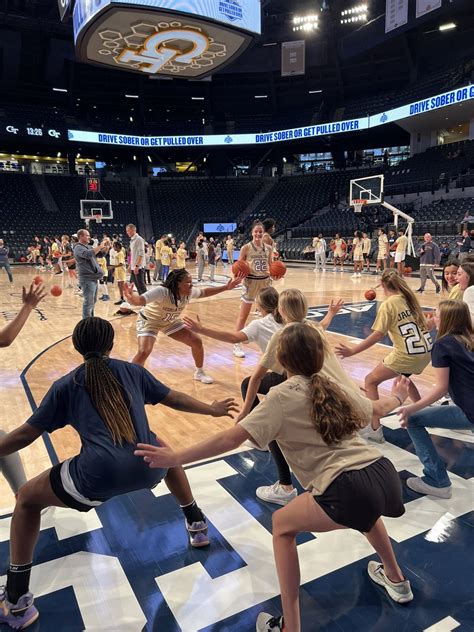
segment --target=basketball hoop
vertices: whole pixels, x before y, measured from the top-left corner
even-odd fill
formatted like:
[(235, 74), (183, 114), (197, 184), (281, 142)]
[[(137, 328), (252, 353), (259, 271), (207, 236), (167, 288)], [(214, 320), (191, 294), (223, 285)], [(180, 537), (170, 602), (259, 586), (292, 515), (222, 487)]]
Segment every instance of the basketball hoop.
[(93, 218), (97, 224), (101, 224), (102, 222), (102, 216), (100, 215), (95, 215)]
[(351, 204), (354, 208), (354, 212), (357, 213), (361, 213), (362, 211), (362, 207), (368, 203), (369, 202), (365, 199), (353, 199), (355, 200), (351, 200)]

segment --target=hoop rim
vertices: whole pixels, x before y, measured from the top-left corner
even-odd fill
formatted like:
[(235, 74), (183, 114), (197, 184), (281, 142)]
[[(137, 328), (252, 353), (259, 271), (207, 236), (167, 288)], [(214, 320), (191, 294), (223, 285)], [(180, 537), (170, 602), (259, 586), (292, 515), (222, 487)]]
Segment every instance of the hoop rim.
[(351, 200), (351, 206), (356, 206), (356, 205), (360, 206), (367, 205), (369, 202), (369, 200), (365, 199), (355, 199)]

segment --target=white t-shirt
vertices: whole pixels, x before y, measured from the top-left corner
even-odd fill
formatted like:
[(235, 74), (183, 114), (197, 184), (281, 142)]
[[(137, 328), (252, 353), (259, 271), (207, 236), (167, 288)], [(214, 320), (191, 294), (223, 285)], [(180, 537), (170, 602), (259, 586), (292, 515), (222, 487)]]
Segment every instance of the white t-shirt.
[(462, 300), (467, 304), (470, 312), (472, 321), (474, 326), (474, 286), (471, 286), (465, 289), (464, 291)]
[(241, 331), (247, 336), (247, 343), (254, 342), (259, 346), (260, 350), (264, 353), (268, 344), (274, 333), (283, 327), (283, 325), (276, 322), (272, 314), (265, 315), (267, 316), (254, 320)]

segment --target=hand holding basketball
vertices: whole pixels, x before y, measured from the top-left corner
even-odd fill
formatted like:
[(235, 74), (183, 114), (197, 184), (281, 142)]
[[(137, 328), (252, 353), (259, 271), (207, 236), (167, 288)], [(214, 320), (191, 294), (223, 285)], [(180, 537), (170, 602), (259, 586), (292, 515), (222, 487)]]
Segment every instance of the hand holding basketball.
[(375, 300), (376, 296), (376, 294), (375, 290), (371, 288), (365, 291), (364, 296), (366, 300), (371, 301)]
[(273, 261), (270, 265), (270, 275), (275, 279), (279, 279), (283, 277), (286, 273), (287, 270), (285, 265), (282, 261), (278, 260), (279, 261)]
[(246, 277), (250, 274), (250, 268), (249, 264), (245, 261), (240, 259), (233, 263), (232, 268), (232, 272), (234, 277), (238, 277), (242, 279)]

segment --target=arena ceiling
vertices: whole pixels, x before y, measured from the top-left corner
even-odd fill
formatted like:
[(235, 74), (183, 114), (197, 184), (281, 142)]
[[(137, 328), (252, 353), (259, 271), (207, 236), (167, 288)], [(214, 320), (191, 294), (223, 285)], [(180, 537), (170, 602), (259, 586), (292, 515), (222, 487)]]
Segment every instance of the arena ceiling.
[[(163, 80), (81, 64), (75, 61), (71, 19), (61, 24), (56, 0), (0, 0), (0, 101), (28, 101), (61, 106), (80, 115), (94, 106), (98, 109), (124, 113), (138, 110), (124, 94), (138, 94), (140, 112), (190, 120), (201, 117), (212, 123), (230, 113), (253, 116), (261, 114), (286, 115), (296, 110), (317, 112), (368, 92), (384, 91), (404, 86), (441, 67), (473, 56), (474, 14), (471, 0), (444, 0), (441, 8), (387, 37), (384, 32), (385, 0), (368, 0), (370, 21), (364, 26), (340, 25), (340, 11), (357, 3), (346, 0), (262, 0), (262, 33), (240, 58), (207, 81)], [(319, 32), (306, 37), (306, 75), (299, 77), (280, 77), (280, 42), (302, 38), (292, 30), (292, 16), (316, 11), (321, 15)], [(457, 28), (453, 32), (440, 33), (437, 26), (448, 19), (457, 21)], [(52, 87), (65, 87), (68, 93), (54, 93)], [(255, 94), (266, 94), (269, 98), (256, 100)], [(201, 97), (204, 101), (194, 101), (191, 97)]]

